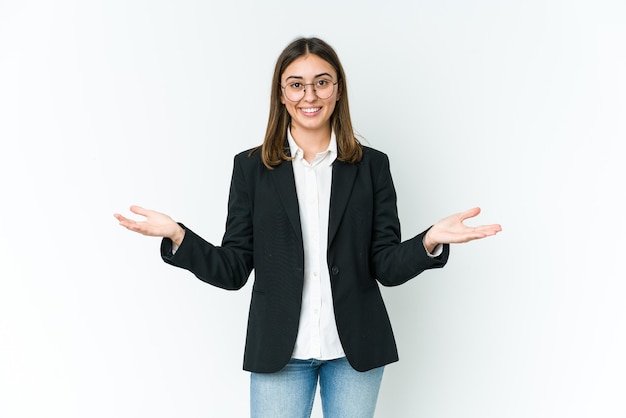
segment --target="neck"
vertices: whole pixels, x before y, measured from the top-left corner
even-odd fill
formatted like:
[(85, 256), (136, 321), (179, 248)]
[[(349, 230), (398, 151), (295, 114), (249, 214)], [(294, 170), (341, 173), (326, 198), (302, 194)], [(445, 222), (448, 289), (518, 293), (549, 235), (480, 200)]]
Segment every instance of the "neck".
[(292, 125), (290, 131), (293, 138), (299, 147), (303, 150), (305, 159), (309, 162), (315, 157), (317, 153), (324, 151), (329, 147), (331, 132), (330, 126), (322, 130), (309, 131), (302, 129), (298, 129)]

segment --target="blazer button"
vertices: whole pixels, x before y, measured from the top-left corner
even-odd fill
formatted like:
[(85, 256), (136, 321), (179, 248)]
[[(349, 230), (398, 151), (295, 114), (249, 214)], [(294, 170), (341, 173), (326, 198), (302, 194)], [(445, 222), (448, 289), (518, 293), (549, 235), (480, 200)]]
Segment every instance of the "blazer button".
[(336, 266), (332, 266), (331, 271), (332, 275), (337, 275), (339, 272), (339, 268)]

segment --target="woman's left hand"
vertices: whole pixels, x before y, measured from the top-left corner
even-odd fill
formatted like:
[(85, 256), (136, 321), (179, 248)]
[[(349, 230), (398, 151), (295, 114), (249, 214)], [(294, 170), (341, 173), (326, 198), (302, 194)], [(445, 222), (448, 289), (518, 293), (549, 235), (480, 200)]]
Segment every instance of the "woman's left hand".
[(478, 207), (446, 217), (435, 223), (425, 236), (423, 240), (425, 248), (432, 253), (438, 244), (463, 243), (491, 236), (496, 234), (502, 230), (500, 224), (485, 225), (474, 227), (466, 226), (463, 222), (467, 219), (477, 216), (481, 211), (479, 207)]

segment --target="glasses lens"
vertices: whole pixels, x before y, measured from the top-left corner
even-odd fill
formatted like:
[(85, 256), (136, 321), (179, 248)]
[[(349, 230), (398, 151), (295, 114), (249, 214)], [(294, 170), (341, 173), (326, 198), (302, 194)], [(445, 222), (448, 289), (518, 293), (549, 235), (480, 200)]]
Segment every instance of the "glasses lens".
[(300, 101), (304, 97), (305, 93), (305, 87), (303, 83), (297, 82), (293, 82), (288, 84), (284, 88), (285, 94), (288, 100), (293, 101)]
[(326, 99), (332, 96), (334, 89), (334, 85), (331, 79), (320, 79), (316, 81), (315, 86), (316, 95), (321, 99)]

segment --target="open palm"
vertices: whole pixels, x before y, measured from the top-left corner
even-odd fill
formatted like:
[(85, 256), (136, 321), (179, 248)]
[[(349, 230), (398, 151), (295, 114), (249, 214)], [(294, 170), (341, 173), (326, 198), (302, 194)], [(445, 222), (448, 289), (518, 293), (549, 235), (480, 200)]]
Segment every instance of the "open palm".
[(132, 231), (145, 235), (150, 236), (170, 238), (175, 244), (180, 245), (184, 236), (184, 231), (170, 216), (156, 211), (143, 208), (139, 206), (134, 205), (130, 207), (131, 212), (147, 218), (143, 221), (137, 221), (127, 218), (120, 214), (116, 213), (114, 215), (121, 225)]
[(462, 243), (494, 235), (502, 230), (499, 224), (484, 225), (475, 227), (471, 227), (464, 224), (465, 220), (476, 216), (480, 213), (481, 209), (477, 207), (472, 209), (452, 215), (442, 219), (433, 225), (424, 238), (424, 244), (429, 251), (439, 244)]

